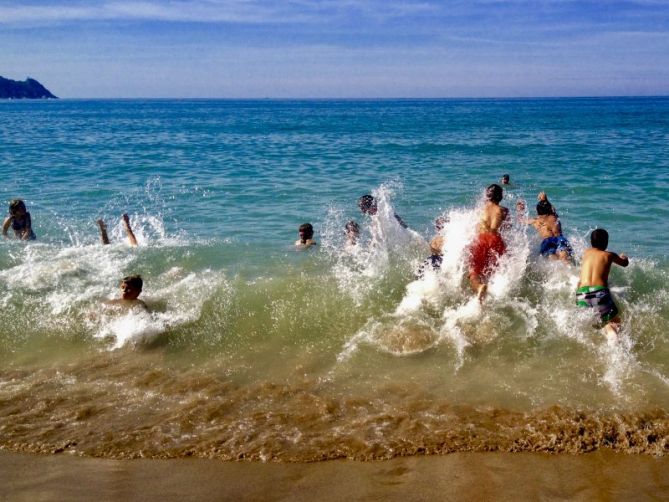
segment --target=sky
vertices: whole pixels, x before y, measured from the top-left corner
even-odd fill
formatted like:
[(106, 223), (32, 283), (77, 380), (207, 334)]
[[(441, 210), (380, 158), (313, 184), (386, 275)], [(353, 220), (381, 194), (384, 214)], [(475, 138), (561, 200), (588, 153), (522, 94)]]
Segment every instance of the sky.
[(588, 1), (554, 0), (111, 0), (0, 0), (0, 76), (17, 80), (33, 77), (62, 98), (409, 98), (669, 95), (669, 0)]

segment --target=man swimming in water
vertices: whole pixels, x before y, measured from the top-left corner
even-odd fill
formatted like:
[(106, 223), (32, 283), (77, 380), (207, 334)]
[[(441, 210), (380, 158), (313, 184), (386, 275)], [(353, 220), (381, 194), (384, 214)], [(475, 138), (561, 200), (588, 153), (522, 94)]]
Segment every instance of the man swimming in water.
[[(124, 213), (122, 216), (123, 225), (127, 235), (129, 244), (130, 246), (135, 247), (138, 245), (136, 238), (130, 224), (128, 213)], [(101, 241), (103, 245), (111, 244), (108, 237), (106, 225), (102, 219), (98, 219), (96, 222), (99, 227)]]
[(500, 256), (504, 254), (506, 250), (505, 244), (499, 232), (508, 221), (508, 209), (499, 205), (503, 197), (503, 190), (499, 185), (493, 184), (487, 187), (485, 194), (486, 200), (478, 226), (478, 234), (470, 248), (469, 277), (471, 286), (480, 301), (482, 302), (487, 292), (487, 280), (495, 269)]
[(2, 230), (2, 234), (6, 239), (8, 236), (8, 229), (12, 229), (16, 238), (22, 240), (35, 240), (36, 238), (31, 226), (31, 217), (29, 212), (27, 212), (24, 200), (16, 199), (10, 202), (9, 207), (9, 215), (4, 221)]
[(543, 240), (540, 247), (540, 254), (543, 256), (564, 261), (569, 262), (573, 253), (572, 249), (566, 238), (562, 234), (561, 224), (555, 213), (553, 206), (548, 202), (547, 198), (540, 199), (536, 206), (537, 217), (526, 221), (527, 224), (531, 224), (537, 231)]
[(577, 292), (577, 306), (582, 307), (593, 308), (599, 315), (608, 336), (615, 338), (619, 330), (621, 321), (617, 307), (613, 301), (608, 286), (608, 278), (611, 267), (614, 263), (626, 268), (630, 262), (626, 255), (606, 251), (609, 239), (608, 232), (603, 229), (596, 229), (591, 234), (591, 247), (584, 252)]

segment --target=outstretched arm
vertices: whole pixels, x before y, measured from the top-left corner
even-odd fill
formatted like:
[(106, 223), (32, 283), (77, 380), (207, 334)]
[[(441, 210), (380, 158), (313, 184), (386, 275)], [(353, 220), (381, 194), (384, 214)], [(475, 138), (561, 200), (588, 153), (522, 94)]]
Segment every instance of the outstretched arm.
[(125, 230), (128, 237), (129, 244), (135, 248), (138, 244), (135, 236), (130, 225), (128, 213), (123, 213), (122, 218), (124, 225)]
[(102, 219), (97, 219), (96, 222), (99, 228), (100, 232), (100, 236), (102, 244), (105, 245), (110, 244), (110, 243), (107, 232), (106, 225)]
[(626, 255), (622, 253), (619, 255), (612, 253), (612, 258), (614, 263), (623, 267), (627, 267), (629, 263), (629, 259)]

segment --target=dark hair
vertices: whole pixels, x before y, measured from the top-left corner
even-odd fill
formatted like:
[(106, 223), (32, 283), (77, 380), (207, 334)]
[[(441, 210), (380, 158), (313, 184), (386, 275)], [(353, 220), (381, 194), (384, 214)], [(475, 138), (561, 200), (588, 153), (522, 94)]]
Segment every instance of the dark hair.
[(499, 203), (503, 197), (503, 190), (498, 184), (492, 184), (486, 188), (486, 199), (495, 203)]
[(510, 180), (510, 176), (508, 174), (504, 174), (502, 177), (502, 180), (508, 182)]
[(23, 201), (19, 199), (15, 199), (10, 201), (9, 206), (9, 210), (10, 214), (13, 214), (17, 211), (21, 209), (24, 211), (26, 210), (26, 207)]
[(445, 226), (448, 221), (448, 217), (441, 215), (443, 216), (438, 216), (435, 220), (434, 224), (437, 231), (441, 231)]
[(345, 228), (347, 232), (350, 232), (359, 233), (359, 225), (353, 220), (351, 220), (346, 223)]
[(138, 290), (141, 291), (143, 286), (143, 281), (140, 275), (130, 275), (132, 276), (127, 276), (122, 279), (120, 283), (125, 283), (129, 285), (133, 288)]
[(374, 197), (370, 194), (365, 194), (359, 198), (358, 203), (359, 208), (363, 212), (367, 212), (371, 210), (376, 209), (376, 201)]
[(592, 231), (590, 238), (592, 247), (596, 248), (603, 251), (608, 247), (609, 236), (607, 231), (603, 229), (596, 229)]
[(301, 233), (304, 233), (304, 239), (310, 239), (312, 238), (314, 233), (313, 226), (309, 223), (305, 223), (301, 225), (300, 226), (298, 231)]
[(549, 215), (553, 214), (553, 208), (551, 204), (551, 203), (546, 200), (541, 200), (543, 201), (538, 202), (536, 206), (536, 210), (538, 215)]

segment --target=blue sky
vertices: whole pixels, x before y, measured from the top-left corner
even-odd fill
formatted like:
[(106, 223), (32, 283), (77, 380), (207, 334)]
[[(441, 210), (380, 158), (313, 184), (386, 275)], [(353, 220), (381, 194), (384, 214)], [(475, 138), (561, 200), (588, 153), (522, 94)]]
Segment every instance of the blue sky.
[(0, 75), (12, 79), (36, 78), (61, 97), (219, 97), (224, 98), (301, 97), (502, 97), (549, 96), (669, 95), (669, 0), (591, 1), (549, 0), (462, 0), (444, 1), (422, 0), (114, 0), (106, 1), (54, 0), (0, 1)]

